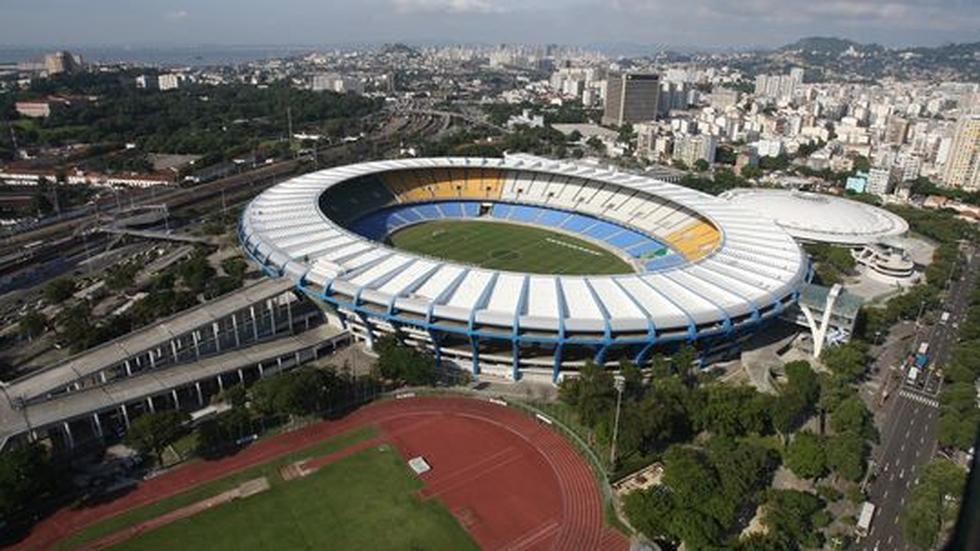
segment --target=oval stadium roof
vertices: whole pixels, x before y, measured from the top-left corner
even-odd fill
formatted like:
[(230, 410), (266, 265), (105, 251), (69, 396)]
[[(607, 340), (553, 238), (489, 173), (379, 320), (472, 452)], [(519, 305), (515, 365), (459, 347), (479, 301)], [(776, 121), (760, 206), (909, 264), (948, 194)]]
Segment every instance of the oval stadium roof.
[[(658, 333), (679, 328), (694, 337), (704, 326), (732, 326), (732, 320), (758, 316), (795, 295), (807, 272), (804, 254), (797, 243), (775, 224), (729, 202), (687, 188), (644, 177), (569, 164), (516, 159), (428, 158), (372, 162), (333, 168), (300, 176), (268, 189), (251, 202), (242, 215), (239, 237), (246, 252), (272, 272), (291, 278), (328, 299), (336, 299), (383, 316), (413, 316), (429, 323), (492, 326), (517, 334), (518, 329), (551, 332), (599, 331), (611, 336), (620, 332)], [(615, 207), (609, 198), (576, 204), (565, 208), (640, 228), (651, 211), (641, 206), (628, 215), (621, 207), (626, 199), (652, 202), (709, 221), (722, 236), (713, 250), (665, 270), (615, 275), (569, 276), (519, 273), (487, 269), (410, 253), (358, 235), (326, 215), (317, 202), (326, 189), (358, 177), (395, 171), (435, 168), (494, 169), (508, 173), (510, 178), (543, 174), (576, 185), (591, 185), (618, 197)], [(562, 193), (506, 197), (506, 188), (498, 200), (554, 207)]]

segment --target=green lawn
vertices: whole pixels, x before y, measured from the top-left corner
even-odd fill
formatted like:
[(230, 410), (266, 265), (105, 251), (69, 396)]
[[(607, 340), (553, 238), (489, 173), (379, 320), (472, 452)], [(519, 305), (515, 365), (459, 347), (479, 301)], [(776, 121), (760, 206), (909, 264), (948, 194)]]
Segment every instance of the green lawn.
[(345, 448), (378, 435), (377, 427), (368, 426), (324, 440), (306, 448), (291, 453), (265, 464), (254, 466), (145, 506), (117, 515), (91, 525), (59, 543), (57, 549), (72, 549), (137, 523), (145, 521), (194, 503), (236, 487), (243, 482), (265, 475), (274, 486), (283, 482), (278, 474), (278, 469), (282, 466), (302, 459), (322, 456)]
[(630, 265), (618, 256), (600, 246), (566, 234), (523, 225), (486, 221), (453, 220), (425, 222), (408, 227), (389, 236), (392, 245), (405, 250), (491, 269), (548, 274), (606, 274), (631, 273), (635, 271)]
[(476, 545), (457, 521), (437, 499), (422, 501), (415, 494), (423, 485), (411, 472), (393, 448), (385, 445), (370, 448), (338, 461), (303, 479), (277, 484), (269, 491), (223, 505), (142, 535), (124, 543), (118, 549), (169, 551), (199, 549), (219, 550), (340, 549), (476, 549)]

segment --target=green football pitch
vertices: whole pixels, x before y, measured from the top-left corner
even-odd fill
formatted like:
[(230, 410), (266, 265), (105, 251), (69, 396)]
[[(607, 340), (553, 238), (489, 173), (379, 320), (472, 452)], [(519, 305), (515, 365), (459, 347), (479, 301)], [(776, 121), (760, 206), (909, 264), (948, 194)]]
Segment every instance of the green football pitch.
[(635, 271), (632, 266), (615, 254), (595, 244), (566, 234), (523, 225), (484, 221), (453, 220), (423, 222), (398, 231), (387, 237), (390, 244), (401, 249), (430, 256), (474, 265), (490, 269), (547, 274), (564, 274), (571, 275), (631, 273)]
[(423, 483), (412, 474), (396, 451), (387, 444), (366, 449), (330, 464), (302, 479), (274, 484), (270, 490), (242, 499), (233, 501), (143, 534), (120, 545), (117, 549), (172, 551), (176, 549), (243, 550), (404, 549), (463, 550), (478, 548), (463, 527), (437, 499), (422, 501), (417, 494)]

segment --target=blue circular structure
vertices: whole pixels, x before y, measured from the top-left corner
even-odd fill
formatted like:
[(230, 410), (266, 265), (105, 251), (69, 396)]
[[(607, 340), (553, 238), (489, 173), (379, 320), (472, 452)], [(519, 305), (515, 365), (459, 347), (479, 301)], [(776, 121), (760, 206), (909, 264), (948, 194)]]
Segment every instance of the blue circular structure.
[[(376, 162), (333, 168), (298, 177), (267, 190), (250, 203), (243, 214), (239, 233), (243, 248), (274, 277), (291, 277), (303, 292), (323, 303), (330, 319), (370, 345), (379, 335), (393, 334), (406, 343), (430, 350), (440, 362), (509, 377), (534, 376), (558, 379), (563, 370), (575, 370), (588, 360), (604, 363), (628, 359), (644, 365), (656, 351), (669, 351), (684, 342), (695, 343), (704, 355), (721, 354), (793, 303), (807, 272), (805, 256), (794, 240), (775, 224), (716, 197), (648, 178), (561, 163), (510, 159), (432, 158)], [(491, 270), (402, 251), (384, 243), (385, 236), (411, 224), (440, 219), (485, 219), (532, 225), (572, 234), (616, 251), (635, 268), (633, 274), (571, 276)]]

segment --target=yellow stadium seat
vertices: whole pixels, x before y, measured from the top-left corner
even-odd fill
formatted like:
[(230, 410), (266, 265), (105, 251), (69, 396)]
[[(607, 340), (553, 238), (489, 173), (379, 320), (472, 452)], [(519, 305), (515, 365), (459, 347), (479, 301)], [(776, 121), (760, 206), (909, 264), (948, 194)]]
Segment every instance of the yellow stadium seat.
[(702, 257), (716, 247), (720, 240), (720, 234), (714, 226), (704, 221), (699, 220), (669, 234), (666, 240), (687, 259), (694, 260)]

